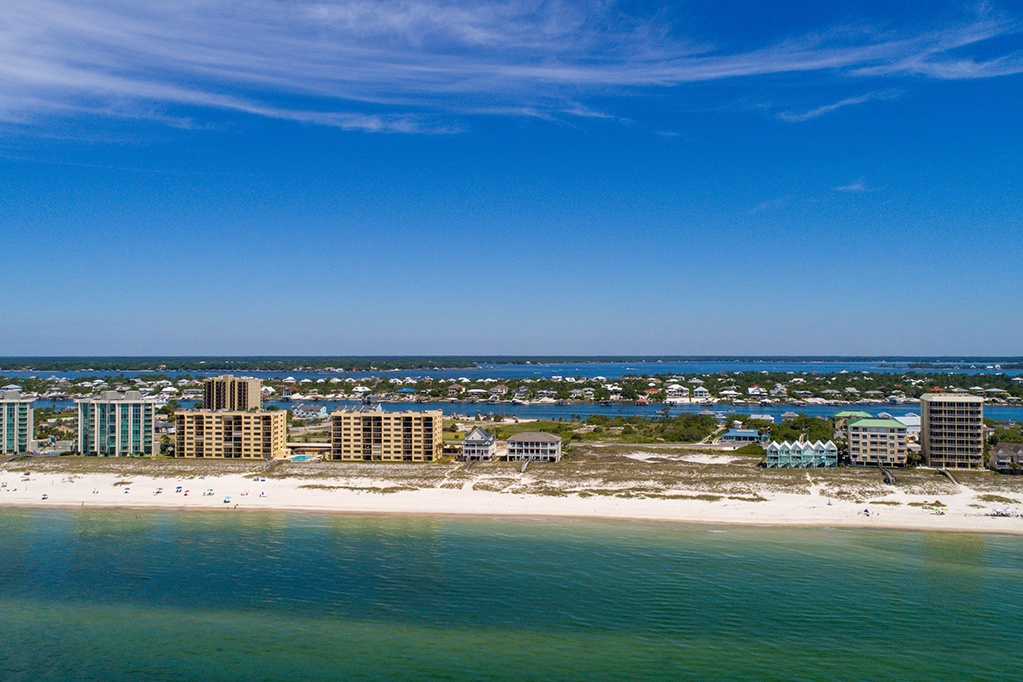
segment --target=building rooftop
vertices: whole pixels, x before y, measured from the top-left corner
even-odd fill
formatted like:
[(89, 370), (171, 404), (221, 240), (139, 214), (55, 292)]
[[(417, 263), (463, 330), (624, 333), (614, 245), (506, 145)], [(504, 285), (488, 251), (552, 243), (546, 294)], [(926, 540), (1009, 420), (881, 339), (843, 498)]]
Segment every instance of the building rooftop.
[(848, 418), (852, 417), (869, 418), (873, 416), (865, 411), (859, 410), (842, 410), (832, 415), (836, 418)]
[(477, 426), (470, 434), (465, 437), (464, 442), (480, 443), (487, 444), (495, 442), (496, 438), (493, 434)]
[(543, 432), (524, 432), (513, 435), (506, 440), (510, 443), (517, 442), (560, 442), (562, 439), (558, 436)]
[(862, 428), (866, 427), (871, 428), (890, 428), (905, 429), (906, 425), (892, 418), (866, 418), (849, 421), (849, 426), (856, 426)]
[(927, 393), (920, 397), (921, 402), (955, 402), (959, 403), (964, 402), (978, 403), (979, 404), (983, 403), (983, 398), (979, 396), (955, 394)]

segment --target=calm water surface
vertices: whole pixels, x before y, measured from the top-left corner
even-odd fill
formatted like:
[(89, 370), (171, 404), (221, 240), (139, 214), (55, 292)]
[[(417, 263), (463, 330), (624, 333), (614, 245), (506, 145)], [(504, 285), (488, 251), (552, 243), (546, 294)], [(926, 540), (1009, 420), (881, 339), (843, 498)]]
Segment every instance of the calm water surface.
[(0, 673), (1, 680), (746, 680), (1019, 680), (1023, 653), (1013, 641), (1023, 621), (1023, 541), (1012, 537), (842, 530), (720, 528), (628, 522), (408, 518), (297, 514), (26, 510), (0, 510)]

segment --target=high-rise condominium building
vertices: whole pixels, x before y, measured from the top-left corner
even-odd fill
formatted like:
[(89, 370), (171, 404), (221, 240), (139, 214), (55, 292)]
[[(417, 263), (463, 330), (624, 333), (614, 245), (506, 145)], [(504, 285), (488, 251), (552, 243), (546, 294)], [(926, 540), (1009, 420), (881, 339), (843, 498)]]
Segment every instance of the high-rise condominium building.
[(434, 461), (442, 454), (442, 410), (391, 412), (382, 411), (379, 407), (360, 406), (345, 408), (331, 415), (331, 458), (337, 460), (362, 461)]
[(34, 398), (23, 397), (19, 390), (5, 390), (0, 392), (0, 454), (5, 455), (26, 453), (34, 449), (34, 412), (33, 408)]
[(188, 410), (175, 412), (176, 434), (175, 456), (189, 458), (258, 459), (268, 459), (284, 456), (286, 452), (287, 411), (246, 411)]
[(76, 400), (78, 415), (78, 450), (81, 454), (105, 456), (152, 456), (156, 454), (155, 424), (156, 405), (154, 400), (145, 398), (137, 391), (128, 391), (122, 395), (116, 391), (103, 391), (98, 398)]
[(927, 465), (948, 468), (983, 468), (983, 399), (977, 396), (948, 394), (924, 394), (921, 398), (921, 452)]
[(204, 383), (204, 391), (203, 408), (211, 410), (222, 410), (243, 411), (261, 408), (261, 396), (262, 380), (255, 378), (246, 378), (225, 375), (206, 379)]

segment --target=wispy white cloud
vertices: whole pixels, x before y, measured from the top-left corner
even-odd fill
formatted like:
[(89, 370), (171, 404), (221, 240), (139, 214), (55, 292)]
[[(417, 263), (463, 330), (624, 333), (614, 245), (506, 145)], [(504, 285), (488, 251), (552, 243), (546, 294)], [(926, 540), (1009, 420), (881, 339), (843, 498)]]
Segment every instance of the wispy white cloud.
[(878, 100), (890, 100), (898, 98), (903, 92), (899, 90), (886, 90), (853, 97), (849, 97), (833, 103), (816, 107), (807, 111), (801, 112), (784, 111), (777, 114), (777, 118), (790, 122), (801, 122), (814, 119), (837, 110), (846, 107)]
[(786, 196), (764, 201), (758, 204), (749, 210), (749, 214), (753, 215), (776, 209), (786, 208), (796, 200), (795, 194)]
[(865, 179), (862, 177), (846, 185), (833, 187), (833, 191), (843, 192), (860, 193), (870, 191), (865, 184)]
[[(35, 0), (27, 2), (0, 1), (0, 120), (18, 123), (83, 111), (100, 116), (135, 116), (183, 126), (197, 125), (193, 109), (219, 110), (346, 129), (405, 132), (451, 132), (460, 129), (459, 117), (475, 114), (530, 116), (555, 120), (578, 117), (624, 119), (586, 104), (585, 99), (647, 88), (770, 75), (821, 72), (857, 77), (983, 78), (1023, 72), (1023, 53), (1002, 54), (982, 61), (962, 56), (963, 49), (994, 38), (1020, 33), (1019, 24), (981, 11), (972, 22), (901, 35), (852, 27), (803, 36), (745, 51), (727, 51), (710, 44), (680, 40), (662, 18), (628, 16), (613, 0), (343, 0), (152, 0), (142, 3), (126, 0)], [(783, 120), (807, 120), (836, 109), (886, 96), (874, 92), (802, 112), (779, 114)]]

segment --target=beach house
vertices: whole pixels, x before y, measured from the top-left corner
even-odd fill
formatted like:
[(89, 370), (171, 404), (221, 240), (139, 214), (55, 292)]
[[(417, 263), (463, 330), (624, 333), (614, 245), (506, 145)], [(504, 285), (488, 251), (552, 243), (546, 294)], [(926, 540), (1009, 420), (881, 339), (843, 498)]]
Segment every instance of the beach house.
[(722, 443), (735, 443), (739, 444), (752, 443), (767, 443), (771, 437), (767, 434), (760, 434), (757, 429), (731, 429), (722, 435), (720, 439)]
[(464, 438), (462, 454), (466, 461), (491, 461), (496, 457), (497, 449), (497, 443), (495, 435), (479, 427), (477, 427), (469, 434)]
[(991, 448), (989, 466), (994, 471), (1004, 474), (1023, 474), (1023, 444), (1015, 443), (999, 443)]
[(556, 462), (560, 460), (562, 453), (562, 439), (558, 436), (543, 432), (523, 432), (509, 437), (507, 442), (508, 446), (507, 460), (512, 461), (520, 461), (529, 460), (533, 461)]

